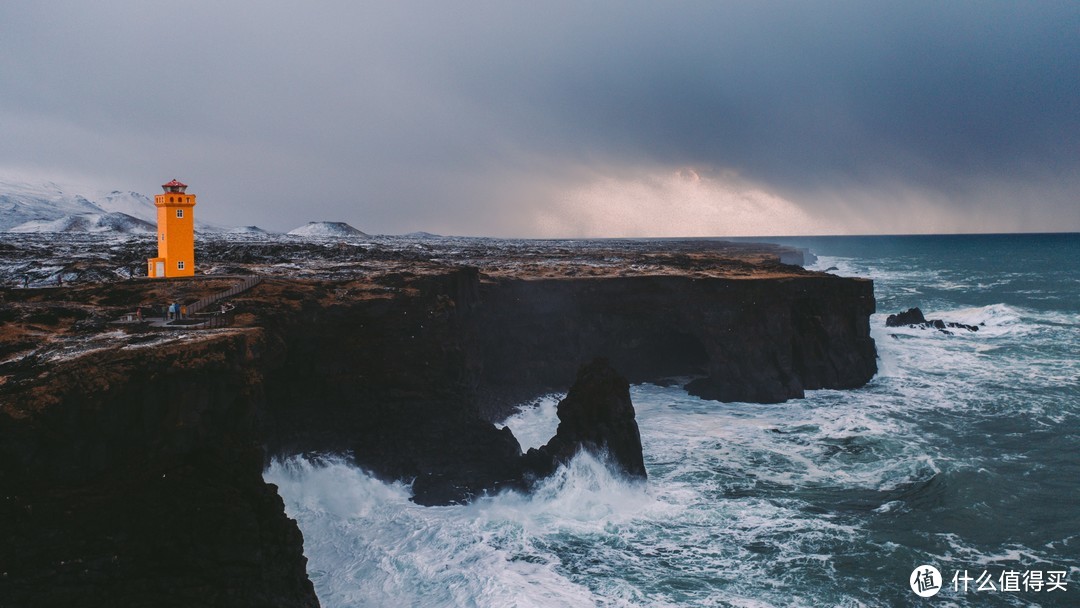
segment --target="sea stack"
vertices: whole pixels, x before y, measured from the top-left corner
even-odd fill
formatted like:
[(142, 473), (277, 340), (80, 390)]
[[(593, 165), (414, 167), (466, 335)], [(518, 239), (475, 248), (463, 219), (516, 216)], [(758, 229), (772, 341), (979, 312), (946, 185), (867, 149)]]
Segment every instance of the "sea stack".
[(530, 449), (524, 458), (526, 472), (540, 478), (550, 475), (561, 465), (566, 463), (582, 450), (607, 457), (610, 463), (629, 478), (645, 480), (646, 476), (639, 430), (629, 392), (629, 382), (603, 358), (598, 358), (580, 368), (575, 382), (564, 399), (558, 404), (557, 413), (560, 422), (556, 434), (547, 444), (538, 449)]

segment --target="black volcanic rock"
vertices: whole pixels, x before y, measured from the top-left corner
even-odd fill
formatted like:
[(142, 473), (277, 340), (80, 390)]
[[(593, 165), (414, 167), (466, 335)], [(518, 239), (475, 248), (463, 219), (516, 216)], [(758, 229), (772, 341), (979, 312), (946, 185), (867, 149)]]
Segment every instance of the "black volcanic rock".
[(477, 286), (478, 302), (463, 320), (469, 329), (463, 347), (477, 374), (477, 394), (483, 415), (493, 421), (507, 416), (506, 406), (560, 390), (580, 362), (602, 355), (631, 382), (652, 382), (665, 377), (694, 376), (702, 379), (687, 387), (691, 394), (716, 400), (772, 403), (805, 396), (803, 391), (824, 388), (842, 389), (863, 386), (876, 372), (876, 355), (868, 317), (874, 312), (873, 284), (869, 281), (825, 275), (767, 280), (703, 279), (681, 276), (657, 276), (562, 280), (489, 279)]
[(530, 449), (524, 458), (524, 468), (527, 474), (539, 477), (550, 475), (562, 464), (566, 463), (582, 450), (598, 454), (605, 454), (620, 471), (630, 477), (644, 480), (647, 476), (643, 460), (641, 440), (633, 406), (630, 398), (628, 381), (612, 368), (606, 359), (599, 358), (580, 368), (575, 384), (558, 406), (557, 413), (560, 420), (556, 435), (540, 449)]
[(886, 320), (886, 327), (895, 327), (911, 325), (921, 325), (927, 322), (920, 308), (916, 307), (903, 312), (889, 315)]
[(521, 447), (509, 428), (497, 429), (491, 424), (478, 419), (463, 420), (454, 425), (426, 425), (421, 439), (443, 448), (438, 460), (426, 463), (421, 474), (417, 476), (413, 484), (413, 501), (425, 506), (467, 503), (479, 495), (498, 491), (504, 488), (519, 487), (521, 476)]
[(737, 401), (768, 404), (785, 402), (794, 394), (798, 394), (798, 385), (794, 378), (767, 378), (763, 381), (758, 374), (735, 377), (726, 376), (698, 378), (688, 383), (685, 388), (692, 395), (704, 399), (726, 402), (737, 402)]
[(424, 453), (432, 446), (439, 446), (438, 460), (426, 462), (413, 484), (413, 502), (428, 506), (466, 503), (480, 495), (509, 488), (526, 490), (534, 482), (550, 475), (581, 451), (606, 456), (619, 471), (631, 478), (646, 479), (639, 431), (629, 393), (629, 383), (601, 357), (580, 368), (576, 381), (558, 407), (559, 424), (556, 435), (543, 447), (529, 450), (523, 457), (518, 442), (508, 427), (497, 431), (492, 424), (478, 420), (460, 421), (456, 424), (422, 425), (415, 429), (416, 435), (400, 440), (418, 448), (417, 453)]
[(900, 327), (904, 326), (924, 328), (932, 328), (937, 329), (945, 333), (950, 333), (946, 328), (954, 328), (963, 329), (974, 332), (978, 330), (978, 326), (965, 324), (954, 322), (948, 322), (938, 319), (926, 319), (920, 308), (916, 307), (901, 313), (889, 315), (886, 320), (886, 327)]
[(302, 533), (287, 515), (275, 487), (262, 480), (263, 453), (255, 432), (262, 396), (258, 365), (248, 355), (266, 348), (260, 336), (251, 332), (133, 351), (103, 350), (52, 367), (52, 373), (12, 378), (0, 388), (0, 576), (0, 606), (126, 606), (317, 607), (319, 603), (306, 571)]

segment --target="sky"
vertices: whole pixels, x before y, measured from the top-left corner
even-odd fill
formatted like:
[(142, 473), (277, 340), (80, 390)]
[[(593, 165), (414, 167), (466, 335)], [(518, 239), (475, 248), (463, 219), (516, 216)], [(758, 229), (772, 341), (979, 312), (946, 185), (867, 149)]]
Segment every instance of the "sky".
[(444, 234), (531, 237), (698, 236), (1080, 231), (1080, 2), (929, 1), (655, 2), (624, 0), (519, 2), (299, 1), (5, 0), (0, 5), (0, 178), (85, 184), (155, 194), (163, 182), (179, 177), (200, 198), (196, 212), (204, 221), (287, 230), (317, 220), (345, 221), (368, 233), (397, 234), (420, 230)]

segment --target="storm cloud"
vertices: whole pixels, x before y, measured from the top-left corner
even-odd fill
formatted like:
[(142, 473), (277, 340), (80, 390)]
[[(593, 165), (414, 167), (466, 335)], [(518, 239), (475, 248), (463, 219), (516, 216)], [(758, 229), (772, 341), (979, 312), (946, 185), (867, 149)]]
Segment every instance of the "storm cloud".
[(200, 195), (200, 216), (210, 221), (288, 229), (310, 220), (344, 220), (370, 233), (412, 231), (521, 236), (578, 236), (1080, 230), (1080, 5), (1074, 2), (816, 2), (812, 3), (642, 2), (242, 2), (13, 2), (0, 7), (0, 175), (84, 182), (152, 193), (158, 184), (178, 176)]

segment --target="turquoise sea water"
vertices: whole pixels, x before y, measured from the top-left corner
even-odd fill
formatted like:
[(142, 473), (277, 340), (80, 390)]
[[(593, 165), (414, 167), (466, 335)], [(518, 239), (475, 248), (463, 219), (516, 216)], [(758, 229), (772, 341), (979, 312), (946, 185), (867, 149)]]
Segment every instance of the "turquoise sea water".
[[(864, 388), (851, 391), (813, 391), (805, 399), (770, 405), (701, 401), (677, 387), (635, 386), (633, 390), (649, 476), (647, 484), (626, 483), (593, 458), (581, 456), (532, 496), (505, 494), (462, 507), (423, 508), (410, 503), (404, 486), (380, 482), (339, 461), (275, 463), (267, 473), (303, 530), (310, 571), (323, 606), (1080, 606), (1080, 235), (1051, 235), (801, 238), (770, 240), (808, 247), (820, 257), (813, 268), (874, 279), (879, 312), (871, 320), (881, 372)], [(541, 400), (506, 422), (526, 447), (545, 443), (555, 428), (554, 396)], [(980, 325), (977, 333), (884, 327), (885, 315), (919, 305), (929, 317)], [(942, 590), (934, 598), (919, 599), (908, 585), (914, 567), (933, 564), (943, 574)], [(1064, 580), (1065, 590), (1033, 590), (1034, 573)], [(1002, 591), (1014, 578), (1019, 591)]]

